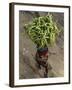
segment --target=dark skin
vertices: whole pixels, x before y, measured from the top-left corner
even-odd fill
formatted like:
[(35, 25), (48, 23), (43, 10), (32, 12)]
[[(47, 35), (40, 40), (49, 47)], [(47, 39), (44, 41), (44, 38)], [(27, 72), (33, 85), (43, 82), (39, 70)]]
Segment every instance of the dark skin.
[(42, 65), (45, 69), (44, 77), (47, 77), (48, 71), (48, 62), (47, 64), (48, 57), (48, 53), (44, 54), (46, 55), (40, 55), (40, 57), (38, 53), (36, 53), (36, 60), (38, 64), (38, 68), (39, 66), (40, 70)]
[[(52, 67), (48, 67), (48, 63), (47, 60), (48, 62), (48, 57), (52, 55), (53, 55), (57, 54), (54, 52), (50, 52), (48, 49), (48, 51), (45, 55), (41, 54), (43, 55), (39, 55), (39, 53), (37, 52), (35, 57), (34, 58), (37, 62), (38, 68), (41, 69), (41, 66), (44, 67), (45, 70), (44, 77), (49, 77), (47, 76), (48, 72), (48, 68), (49, 70), (53, 68)], [(32, 54), (32, 56), (33, 56), (33, 55)]]

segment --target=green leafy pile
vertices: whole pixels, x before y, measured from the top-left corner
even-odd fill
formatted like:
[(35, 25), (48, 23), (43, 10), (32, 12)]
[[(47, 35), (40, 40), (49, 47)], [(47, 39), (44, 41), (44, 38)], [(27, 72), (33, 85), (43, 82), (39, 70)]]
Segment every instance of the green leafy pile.
[(37, 46), (39, 48), (43, 48), (48, 46), (49, 45), (53, 45), (55, 42), (60, 30), (59, 30), (55, 21), (53, 21), (53, 16), (50, 14), (46, 15), (48, 16), (44, 16), (36, 18), (30, 23), (29, 24), (25, 24), (24, 27), (25, 28), (27, 33), (31, 39)]

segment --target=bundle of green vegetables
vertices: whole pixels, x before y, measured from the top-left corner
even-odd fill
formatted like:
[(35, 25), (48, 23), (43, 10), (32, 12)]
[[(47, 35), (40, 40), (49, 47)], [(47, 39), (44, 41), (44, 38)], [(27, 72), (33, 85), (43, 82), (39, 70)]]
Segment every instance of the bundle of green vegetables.
[(56, 39), (56, 38), (58, 35), (60, 31), (57, 26), (56, 22), (54, 21), (53, 20), (53, 16), (50, 14), (46, 15), (48, 16), (37, 17), (39, 18), (34, 18), (34, 19), (31, 23), (27, 24), (24, 25), (24, 29), (25, 28), (27, 33), (31, 39), (37, 46), (39, 48), (43, 48), (48, 46), (49, 45), (53, 45), (55, 43)]

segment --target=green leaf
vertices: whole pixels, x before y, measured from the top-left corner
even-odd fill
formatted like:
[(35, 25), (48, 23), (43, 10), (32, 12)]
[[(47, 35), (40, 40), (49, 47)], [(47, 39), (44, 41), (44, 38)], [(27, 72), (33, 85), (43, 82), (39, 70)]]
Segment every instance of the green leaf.
[(27, 33), (33, 42), (40, 47), (43, 47), (54, 44), (56, 41), (56, 39), (59, 34), (60, 30), (57, 26), (57, 24), (54, 20), (53, 22), (53, 17), (49, 12), (47, 16), (45, 16), (39, 17), (34, 19), (33, 21), (28, 24), (25, 24), (24, 27), (27, 32)]

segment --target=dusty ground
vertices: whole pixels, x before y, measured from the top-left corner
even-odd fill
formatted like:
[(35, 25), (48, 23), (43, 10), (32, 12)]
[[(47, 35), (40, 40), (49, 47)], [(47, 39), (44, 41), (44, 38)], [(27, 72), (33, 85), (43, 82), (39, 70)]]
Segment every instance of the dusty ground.
[[(36, 47), (34, 43), (33, 43), (25, 32), (24, 27), (23, 29), (24, 24), (28, 23), (34, 19), (32, 18), (34, 18), (39, 14), (32, 12), (28, 12), (20, 11), (19, 17), (20, 23), (19, 21), (20, 25), (19, 23), (20, 26), (19, 27), (20, 31), (19, 36), (19, 78), (21, 79), (36, 78), (43, 78), (43, 74), (44, 72), (43, 68), (39, 69), (38, 70), (37, 63), (35, 60)], [(49, 68), (48, 72), (48, 77), (63, 77), (64, 75), (64, 55), (63, 48), (64, 50), (63, 43), (64, 41), (63, 36), (63, 32), (62, 32), (59, 37), (57, 41), (57, 44), (53, 46), (55, 47), (49, 47), (49, 56), (48, 61), (50, 70)], [(55, 18), (58, 22), (60, 26), (63, 26), (63, 14), (54, 14), (53, 12), (54, 20)], [(43, 16), (47, 14), (48, 13), (39, 13), (40, 16), (44, 15)], [(52, 70), (51, 68), (52, 66)]]

